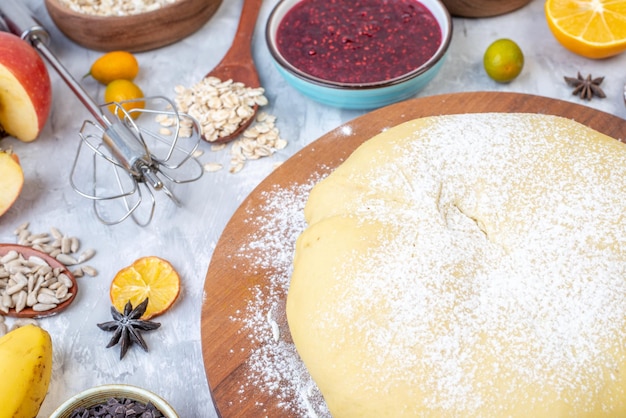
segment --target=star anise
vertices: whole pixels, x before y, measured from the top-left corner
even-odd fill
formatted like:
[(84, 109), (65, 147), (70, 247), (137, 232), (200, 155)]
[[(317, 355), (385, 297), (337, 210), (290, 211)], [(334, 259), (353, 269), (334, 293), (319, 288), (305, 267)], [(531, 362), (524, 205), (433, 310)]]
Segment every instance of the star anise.
[(583, 78), (579, 71), (576, 78), (564, 76), (564, 79), (568, 85), (575, 87), (572, 92), (573, 96), (578, 94), (581, 99), (591, 100), (595, 96), (601, 98), (605, 98), (606, 96), (602, 89), (599, 87), (605, 77), (592, 78), (591, 73), (585, 78)]
[(101, 329), (107, 331), (115, 331), (106, 348), (109, 348), (121, 341), (120, 359), (122, 359), (130, 346), (134, 343), (138, 343), (144, 351), (149, 351), (140, 331), (150, 331), (160, 327), (161, 323), (140, 319), (145, 312), (148, 304), (148, 298), (134, 308), (129, 300), (125, 306), (123, 314), (119, 312), (111, 305), (111, 313), (114, 320), (96, 325)]

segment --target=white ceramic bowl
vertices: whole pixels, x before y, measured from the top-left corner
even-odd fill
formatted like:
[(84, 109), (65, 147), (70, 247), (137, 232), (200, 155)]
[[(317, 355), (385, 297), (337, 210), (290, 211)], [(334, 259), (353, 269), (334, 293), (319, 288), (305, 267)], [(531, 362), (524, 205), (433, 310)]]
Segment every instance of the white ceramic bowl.
[(112, 397), (121, 398), (128, 398), (145, 403), (151, 402), (166, 418), (180, 418), (172, 407), (163, 399), (157, 395), (145, 389), (131, 385), (121, 384), (111, 384), (98, 386), (88, 389), (72, 397), (66, 401), (53, 412), (50, 418), (69, 418), (74, 410), (80, 407), (88, 408), (95, 405), (105, 402)]
[(319, 102), (340, 108), (357, 109), (373, 109), (407, 99), (413, 96), (432, 80), (443, 64), (452, 37), (452, 22), (449, 12), (440, 0), (419, 0), (434, 16), (441, 30), (442, 38), (441, 43), (435, 53), (421, 66), (407, 73), (395, 78), (383, 81), (359, 84), (351, 84), (328, 81), (308, 74), (292, 65), (279, 51), (276, 44), (276, 36), (280, 23), (287, 13), (297, 4), (304, 0), (280, 0), (275, 6), (270, 15), (267, 24), (265, 33), (267, 46), (279, 72), (287, 81), (291, 85), (303, 94)]

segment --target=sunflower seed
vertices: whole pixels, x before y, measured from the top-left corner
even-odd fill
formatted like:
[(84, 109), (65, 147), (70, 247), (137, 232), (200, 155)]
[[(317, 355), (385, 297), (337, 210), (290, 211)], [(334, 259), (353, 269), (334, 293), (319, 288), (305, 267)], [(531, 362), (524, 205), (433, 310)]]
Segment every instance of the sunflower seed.
[(90, 260), (95, 254), (95, 250), (90, 248), (81, 253), (77, 261), (80, 263)]
[(97, 275), (98, 273), (96, 269), (88, 265), (86, 265), (82, 267), (82, 271), (86, 274), (92, 277), (98, 276)]
[(72, 292), (68, 292), (64, 297), (60, 298), (59, 299), (60, 303), (62, 303), (69, 299), (73, 296), (73, 294)]
[(51, 234), (56, 240), (60, 240), (63, 238), (63, 234), (55, 227), (51, 227), (50, 230)]
[(18, 313), (22, 311), (26, 306), (27, 298), (27, 292), (23, 290), (18, 293), (17, 299), (15, 303), (15, 311)]
[[(59, 299), (55, 296), (49, 294), (45, 292), (41, 292), (37, 297), (37, 299), (38, 303), (43, 304), (53, 304), (55, 305), (59, 303)], [(49, 290), (47, 289), (41, 289), (44, 290)]]
[(64, 298), (68, 293), (68, 289), (66, 286), (62, 285), (56, 289), (55, 296), (59, 300)]
[(57, 280), (65, 286), (69, 288), (70, 288), (73, 286), (73, 282), (71, 280), (66, 274), (62, 273), (57, 276)]
[(2, 307), (6, 309), (5, 313), (9, 311), (7, 310), (10, 308), (12, 308), (12, 301), (11, 296), (4, 292), (3, 294), (2, 292), (1, 305)]
[(14, 274), (12, 278), (16, 284), (19, 284), (23, 286), (23, 287), (27, 286), (28, 282), (28, 278), (23, 274), (25, 273), (19, 272), (15, 274)]
[(80, 247), (80, 243), (78, 238), (76, 237), (71, 237), (70, 242), (70, 250), (72, 253), (76, 253), (79, 249)]
[(62, 251), (61, 254), (56, 255), (56, 259), (67, 266), (78, 264), (78, 262), (75, 258), (68, 254)]
[(18, 235), (23, 231), (27, 229), (29, 225), (29, 222), (24, 222), (15, 229), (14, 234), (14, 235)]
[(36, 293), (33, 291), (32, 291), (28, 293), (27, 298), (27, 305), (31, 307), (35, 305), (37, 302), (37, 293)]
[(66, 236), (62, 238), (61, 243), (61, 253), (64, 254), (69, 254), (71, 250), (71, 238)]
[(0, 263), (5, 264), (18, 258), (19, 255), (18, 255), (17, 251), (13, 250), (12, 250), (8, 252), (4, 256), (0, 258)]
[(9, 296), (11, 296), (19, 292), (26, 287), (25, 284), (21, 283), (17, 283), (5, 289), (5, 294)]
[(54, 304), (37, 303), (32, 306), (32, 308), (33, 310), (39, 312), (47, 311), (52, 309), (56, 307), (58, 305)]

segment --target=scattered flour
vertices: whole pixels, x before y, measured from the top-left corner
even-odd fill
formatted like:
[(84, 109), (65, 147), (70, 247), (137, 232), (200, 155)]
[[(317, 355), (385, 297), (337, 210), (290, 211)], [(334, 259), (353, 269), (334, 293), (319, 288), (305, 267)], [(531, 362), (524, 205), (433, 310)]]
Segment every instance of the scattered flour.
[(238, 394), (245, 399), (246, 392), (260, 390), (268, 393), (277, 400), (277, 405), (282, 408), (291, 416), (318, 418), (330, 417), (322, 397), (300, 358), (286, 328), (285, 301), (291, 275), (295, 241), (306, 225), (303, 214), (303, 209), (310, 190), (319, 180), (320, 175), (315, 175), (307, 184), (297, 184), (287, 188), (277, 188), (264, 194), (265, 204), (261, 211), (263, 215), (248, 220), (256, 232), (239, 252), (237, 256), (246, 258), (249, 268), (275, 272), (269, 278), (269, 286), (258, 286), (253, 289), (254, 297), (248, 301), (247, 308), (244, 312), (239, 312), (231, 318), (242, 323), (242, 332), (246, 333), (251, 342), (261, 342), (260, 347), (252, 351), (247, 364), (248, 370), (248, 381), (242, 383)]

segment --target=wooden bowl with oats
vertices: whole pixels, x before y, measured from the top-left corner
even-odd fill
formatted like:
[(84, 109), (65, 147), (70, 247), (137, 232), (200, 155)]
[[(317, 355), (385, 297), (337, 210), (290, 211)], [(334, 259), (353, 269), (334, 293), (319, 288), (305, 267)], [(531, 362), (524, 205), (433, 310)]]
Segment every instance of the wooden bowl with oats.
[[(151, 50), (174, 43), (190, 35), (204, 25), (214, 15), (223, 0), (173, 0), (153, 10), (122, 9), (123, 6), (118, 6), (113, 10), (86, 10), (84, 4), (96, 4), (101, 2), (69, 0), (44, 0), (48, 12), (55, 25), (69, 38), (76, 43), (87, 48), (106, 52), (117, 50), (136, 52)], [(120, 0), (117, 4), (130, 6), (136, 3), (129, 0)]]
[(530, 0), (442, 0), (450, 13), (452, 15), (456, 17), (466, 17), (473, 18), (490, 17), (505, 14), (516, 10), (524, 6), (530, 2)]

